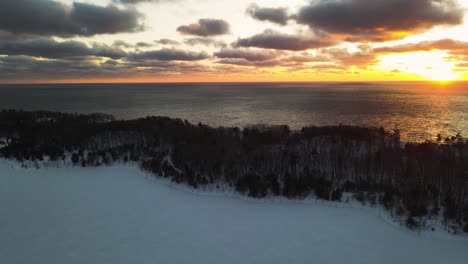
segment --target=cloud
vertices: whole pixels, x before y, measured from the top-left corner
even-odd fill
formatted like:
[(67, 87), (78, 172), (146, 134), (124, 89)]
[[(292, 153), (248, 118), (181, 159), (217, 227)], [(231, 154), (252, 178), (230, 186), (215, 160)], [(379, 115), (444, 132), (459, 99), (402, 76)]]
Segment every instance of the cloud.
[(57, 58), (78, 57), (89, 56), (104, 57), (118, 59), (126, 56), (126, 53), (121, 49), (101, 44), (94, 44), (91, 48), (82, 42), (76, 41), (70, 41), (58, 42), (52, 39), (27, 39), (25, 40), (0, 40), (0, 55), (24, 55), (47, 58)]
[(177, 31), (183, 34), (190, 35), (202, 36), (203, 37), (221, 35), (228, 34), (230, 31), (230, 27), (227, 21), (217, 19), (201, 19), (196, 23), (188, 25), (181, 26), (177, 28)]
[(131, 48), (135, 46), (122, 40), (116, 40), (112, 45), (112, 46), (117, 47)]
[(322, 54), (320, 55), (313, 55), (305, 53), (302, 54), (295, 54), (287, 56), (284, 59), (283, 57), (283, 61), (288, 62), (302, 63), (313, 62), (325, 62), (330, 61), (330, 57)]
[(359, 68), (365, 68), (376, 63), (376, 56), (369, 50), (362, 50), (355, 52), (350, 52), (345, 48), (330, 47), (332, 48), (323, 48), (316, 50), (313, 54), (306, 52), (290, 52), (286, 51), (282, 52), (268, 50), (232, 49), (224, 49), (214, 54), (216, 57), (220, 58), (217, 63), (241, 66), (270, 67), (281, 67), (289, 71), (298, 71), (315, 69), (318, 70), (342, 70), (347, 69), (352, 66)]
[(240, 58), (228, 58), (226, 59), (222, 59), (217, 61), (217, 63), (224, 64), (241, 66), (260, 67), (273, 67), (278, 66), (279, 62), (276, 60), (256, 61), (251, 61), (246, 59)]
[(170, 39), (164, 38), (163, 39), (155, 40), (154, 42), (161, 45), (180, 45), (180, 43), (178, 41)]
[(224, 47), (228, 46), (227, 45), (224, 41), (220, 41), (208, 38), (191, 38), (185, 40), (184, 43), (191, 46), (201, 45), (205, 46)]
[(119, 47), (127, 47), (134, 48), (140, 46), (139, 43), (132, 45), (122, 41), (116, 41), (112, 46), (96, 43), (89, 45), (79, 41), (57, 41), (51, 38), (38, 38), (34, 39), (16, 39), (0, 40), (0, 80), (35, 79), (55, 79), (92, 78), (113, 78), (133, 77), (142, 75), (149, 76), (156, 73), (161, 75), (170, 74), (178, 74), (188, 72), (209, 72), (209, 68), (196, 62), (212, 57), (206, 53), (169, 49), (164, 49), (148, 51), (137, 51), (129, 54)]
[(203, 72), (208, 73), (214, 70), (210, 68), (193, 62), (175, 61), (144, 60), (140, 61), (124, 60), (118, 61), (110, 59), (103, 61), (96, 61), (92, 59), (53, 59), (39, 60), (33, 57), (20, 55), (21, 56), (14, 56), (0, 57), (0, 80), (5, 81), (11, 81), (24, 80), (26, 75), (29, 81), (34, 80), (70, 80), (86, 78), (91, 79), (95, 78), (104, 79), (148, 77), (160, 77)]
[(292, 35), (285, 34), (270, 30), (267, 30), (262, 33), (253, 36), (248, 38), (239, 39), (235, 44), (235, 46), (242, 47), (252, 47), (282, 50), (300, 51), (304, 50), (311, 49), (333, 45), (333, 43), (329, 41), (318, 38), (314, 36)]
[(74, 2), (71, 6), (61, 2), (46, 0), (0, 0), (0, 30), (7, 31), (16, 34), (30, 34), (48, 36), (55, 36), (68, 37), (80, 35), (81, 36), (90, 36), (98, 34), (112, 34), (124, 32), (132, 32), (141, 31), (143, 26), (140, 22), (141, 14), (137, 12), (135, 8), (131, 7), (119, 8), (115, 5), (101, 6), (90, 4)]
[(150, 60), (171, 61), (195, 61), (204, 60), (210, 57), (209, 55), (203, 52), (199, 53), (173, 49), (162, 49), (158, 50), (148, 51), (136, 53), (131, 56), (131, 59), (138, 60)]
[(260, 50), (238, 49), (223, 49), (213, 55), (217, 56), (216, 57), (224, 59), (241, 59), (249, 61), (266, 61), (276, 59), (278, 56), (278, 52), (276, 52), (268, 50)]
[(137, 44), (136, 42), (136, 47), (142, 48), (146, 48), (151, 47), (155, 44), (144, 42), (138, 42)]
[(26, 56), (9, 56), (5, 57), (0, 57), (0, 80), (14, 80), (23, 79), (25, 75), (29, 78), (40, 79), (49, 79), (53, 78), (60, 79), (65, 77), (72, 78), (82, 78), (86, 76), (88, 78), (97, 75), (113, 75), (113, 71), (107, 71), (94, 62), (89, 60), (65, 60), (61, 59), (45, 60), (38, 60), (32, 57)]
[(432, 40), (393, 46), (386, 46), (373, 49), (373, 52), (377, 55), (396, 53), (424, 52), (427, 52), (435, 50), (446, 51), (447, 58), (456, 62), (458, 62), (457, 66), (460, 67), (460, 64), (464, 64), (468, 62), (468, 42), (455, 40), (446, 38), (446, 39)]
[(15, 34), (4, 30), (0, 30), (0, 40), (10, 40), (25, 39), (36, 38), (37, 36), (29, 34)]
[(130, 32), (142, 30), (142, 25), (139, 24), (139, 19), (140, 15), (134, 8), (129, 8), (122, 10), (113, 5), (109, 5), (106, 7), (102, 7), (90, 4), (80, 3), (75, 2), (71, 11), (70, 16), (72, 23), (76, 23), (79, 27), (81, 32), (92, 35), (96, 34), (109, 33)]
[[(105, 48), (99, 51), (99, 47), (107, 47), (101, 44), (85, 47), (75, 42), (77, 48), (68, 50), (62, 47), (50, 47), (47, 52), (42, 50), (38, 51), (18, 52), (14, 54), (31, 54), (27, 55), (16, 55), (0, 56), (0, 80), (6, 81), (19, 79), (27, 76), (28, 80), (69, 80), (79, 78), (132, 78), (147, 77), (182, 76), (186, 74), (202, 74), (206, 76), (210, 74), (228, 73), (268, 74), (272, 72), (266, 68), (281, 67), (282, 70), (291, 72), (308, 70), (312, 72), (327, 72), (339, 73), (353, 65), (364, 65), (364, 61), (369, 63), (372, 56), (366, 56), (364, 52), (350, 53), (345, 49), (327, 48), (317, 50), (312, 53), (265, 50), (260, 49), (228, 48), (222, 49), (214, 55), (219, 58), (210, 65), (200, 61), (211, 58), (208, 54), (181, 50), (169, 49), (129, 53), (123, 57), (117, 56), (113, 59), (97, 59), (93, 56), (105, 56)], [(36, 59), (38, 53), (48, 58)], [(51, 53), (52, 48), (60, 49), (58, 53)], [(70, 41), (65, 41), (61, 45), (68, 46)]]
[(322, 30), (331, 33), (345, 35), (349, 41), (382, 41), (398, 39), (421, 30), (426, 30), (438, 25), (454, 25), (461, 24), (463, 20), (464, 11), (455, 0), (371, 0), (318, 0), (310, 3), (308, 6), (302, 7), (296, 17), (298, 23), (307, 25), (316, 30)]
[(411, 43), (400, 45), (375, 48), (373, 52), (380, 53), (391, 53), (412, 52), (424, 51), (439, 50), (448, 50), (453, 52), (457, 51), (461, 51), (468, 50), (468, 42), (454, 40), (452, 39), (441, 39), (439, 40), (434, 40), (426, 41), (415, 43)]
[(365, 68), (372, 65), (376, 63), (376, 57), (372, 50), (362, 49), (355, 52), (351, 52), (346, 48), (333, 47), (331, 48), (322, 49), (319, 51), (319, 55), (330, 57), (330, 61), (335, 61), (339, 65), (348, 66), (346, 67), (354, 66), (360, 68)]
[(247, 14), (248, 14), (253, 18), (262, 21), (267, 21), (278, 24), (282, 25), (286, 25), (289, 19), (288, 10), (287, 8), (268, 8), (260, 7), (255, 4), (251, 4), (247, 9)]

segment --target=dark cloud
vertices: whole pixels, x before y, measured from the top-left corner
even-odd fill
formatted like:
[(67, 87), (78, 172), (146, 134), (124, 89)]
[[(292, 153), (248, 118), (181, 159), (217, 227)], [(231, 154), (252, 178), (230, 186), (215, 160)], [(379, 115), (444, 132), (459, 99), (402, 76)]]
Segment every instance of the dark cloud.
[(200, 36), (204, 37), (228, 34), (230, 31), (230, 26), (226, 21), (218, 19), (201, 19), (196, 23), (188, 25), (181, 26), (177, 28), (177, 31), (183, 34)]
[(177, 41), (169, 39), (162, 39), (154, 41), (156, 43), (162, 45), (179, 45), (181, 44)]
[(205, 46), (224, 47), (228, 46), (227, 45), (224, 41), (221, 41), (208, 38), (191, 38), (185, 40), (184, 43), (191, 46), (201, 45)]
[(346, 49), (342, 48), (324, 48), (318, 50), (314, 55), (306, 52), (273, 52), (270, 50), (260, 50), (225, 49), (213, 54), (220, 59), (217, 63), (241, 66), (270, 67), (281, 67), (289, 71), (293, 71), (313, 69), (342, 70), (354, 66), (360, 68), (364, 68), (376, 62), (375, 57), (372, 53), (368, 53), (364, 51), (350, 52)]
[(224, 59), (241, 59), (249, 61), (265, 61), (272, 60), (278, 57), (278, 52), (276, 52), (268, 50), (259, 50), (237, 49), (223, 49), (213, 55), (217, 56), (216, 57)]
[(25, 55), (37, 57), (50, 58), (80, 57), (87, 56), (106, 57), (116, 59), (126, 56), (126, 53), (120, 49), (101, 44), (94, 44), (91, 48), (82, 42), (76, 41), (70, 41), (58, 42), (52, 39), (27, 39), (25, 40), (0, 40), (0, 55)]
[(8, 56), (6, 57), (0, 57), (0, 80), (14, 80), (23, 79), (25, 75), (29, 78), (48, 79), (54, 78), (75, 77), (81, 78), (85, 76), (89, 78), (99, 73), (108, 75), (113, 73), (111, 72), (107, 72), (94, 62), (87, 60), (78, 61), (57, 59), (51, 60), (37, 60), (28, 56)]
[(146, 48), (151, 47), (154, 45), (151, 43), (143, 42), (139, 42), (135, 45), (140, 48)]
[(80, 31), (85, 35), (92, 35), (106, 33), (110, 33), (129, 32), (142, 30), (142, 26), (139, 22), (140, 15), (134, 8), (120, 9), (112, 5), (108, 5), (107, 7), (103, 7), (90, 4), (80, 3), (75, 2), (71, 10), (70, 17), (71, 21), (79, 26)]
[(158, 50), (148, 51), (136, 53), (131, 56), (131, 59), (138, 60), (149, 60), (172, 61), (197, 61), (206, 59), (210, 57), (209, 55), (203, 52), (202, 53), (192, 52), (182, 50), (168, 49), (162, 49)]
[(253, 18), (262, 21), (270, 21), (270, 22), (282, 25), (286, 25), (288, 20), (289, 20), (288, 9), (286, 8), (268, 8), (260, 7), (255, 4), (251, 4), (247, 9), (247, 13)]
[(101, 57), (105, 57), (114, 59), (118, 59), (126, 57), (128, 54), (124, 51), (120, 49), (113, 47), (111, 47), (107, 45), (95, 43), (91, 46), (90, 51), (91, 49), (90, 55), (92, 56)]
[(20, 55), (22, 56), (14, 56), (0, 57), (0, 81), (9, 81), (28, 80), (26, 81), (39, 80), (88, 79), (99, 78), (120, 78), (123, 76), (131, 77), (138, 73), (137, 69), (124, 64), (118, 64), (113, 60), (108, 60), (104, 63), (100, 63), (93, 60), (79, 59), (81, 60), (69, 59), (56, 59), (38, 60), (32, 57)]
[(249, 38), (239, 39), (235, 44), (235, 46), (242, 47), (252, 47), (272, 49), (281, 50), (285, 50), (298, 51), (323, 47), (333, 45), (330, 41), (319, 39), (317, 37), (297, 35), (291, 35), (285, 34), (270, 30), (267, 30), (262, 33), (255, 35)]
[(455, 0), (338, 0), (319, 0), (312, 2), (300, 10), (296, 17), (298, 23), (307, 25), (314, 29), (323, 30), (330, 33), (343, 34), (347, 36), (347, 40), (354, 41), (383, 41), (401, 38), (412, 33), (439, 25), (454, 25), (462, 23), (464, 11)]
[(122, 40), (116, 40), (112, 45), (112, 46), (117, 47), (132, 48), (133, 46), (133, 45)]
[(102, 6), (76, 2), (70, 6), (64, 3), (50, 0), (0, 0), (0, 30), (6, 31), (17, 34), (31, 34), (49, 36), (57, 36), (68, 37), (77, 35), (88, 36), (99, 34), (111, 34), (123, 32), (133, 32), (142, 30), (142, 25), (140, 22), (141, 15), (132, 7), (119, 8), (114, 5)]
[(0, 40), (9, 40), (26, 39), (37, 38), (37, 36), (29, 34), (15, 34), (7, 31), (1, 30), (0, 31)]
[(62, 59), (38, 60), (32, 57), (20, 55), (22, 56), (14, 56), (0, 57), (0, 81), (11, 81), (24, 80), (26, 75), (29, 81), (34, 80), (69, 80), (86, 78), (89, 79), (97, 78), (101, 79), (110, 78), (115, 79), (145, 77), (160, 77), (201, 72), (206, 73), (214, 71), (208, 67), (192, 62), (188, 62), (148, 60), (140, 61), (122, 60), (124, 61), (109, 60), (98, 62), (91, 59), (76, 60), (72, 59)]

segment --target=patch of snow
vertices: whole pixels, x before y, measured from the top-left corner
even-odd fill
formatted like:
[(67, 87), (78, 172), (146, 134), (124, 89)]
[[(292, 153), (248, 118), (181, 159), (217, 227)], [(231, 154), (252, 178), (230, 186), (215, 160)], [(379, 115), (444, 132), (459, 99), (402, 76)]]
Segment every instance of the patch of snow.
[(6, 137), (0, 137), (0, 149), (5, 148), (3, 147), (7, 147), (10, 142)]
[(176, 172), (181, 173), (182, 173), (182, 170), (181, 170), (175, 166), (170, 155), (166, 155), (163, 159), (161, 163), (162, 164), (166, 163), (176, 171)]
[(378, 208), (360, 206), (356, 203), (333, 203), (307, 199), (303, 201), (292, 201), (282, 198), (255, 200), (232, 193), (198, 191), (161, 179), (157, 179), (134, 166), (89, 167), (25, 169), (11, 161), (0, 160), (0, 263), (33, 263), (68, 264), (97, 263), (101, 264), (138, 263), (205, 263), (331, 263), (381, 264), (392, 263), (445, 263), (458, 264), (465, 263), (468, 258), (468, 240), (421, 236), (416, 233), (389, 223)]
[(51, 122), (55, 122), (56, 120), (56, 118), (50, 117), (40, 117), (42, 118), (37, 118), (35, 121), (38, 123)]

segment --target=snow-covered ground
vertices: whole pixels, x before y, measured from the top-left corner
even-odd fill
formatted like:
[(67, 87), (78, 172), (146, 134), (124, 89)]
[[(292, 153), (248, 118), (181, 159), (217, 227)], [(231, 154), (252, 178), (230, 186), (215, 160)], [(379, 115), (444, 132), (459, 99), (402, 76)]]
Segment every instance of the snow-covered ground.
[(98, 264), (189, 263), (217, 264), (222, 263), (325, 263), (341, 264), (430, 263), (465, 264), (468, 260), (468, 240), (462, 237), (429, 238), (388, 223), (381, 218), (377, 209), (368, 209), (333, 206), (312, 201), (300, 202), (281, 200), (260, 200), (243, 199), (235, 196), (194, 193), (159, 180), (153, 180), (148, 174), (130, 166), (123, 166), (92, 168), (67, 168), (25, 169), (4, 160), (0, 160), (0, 263), (15, 264), (25, 263), (64, 264), (94, 263)]

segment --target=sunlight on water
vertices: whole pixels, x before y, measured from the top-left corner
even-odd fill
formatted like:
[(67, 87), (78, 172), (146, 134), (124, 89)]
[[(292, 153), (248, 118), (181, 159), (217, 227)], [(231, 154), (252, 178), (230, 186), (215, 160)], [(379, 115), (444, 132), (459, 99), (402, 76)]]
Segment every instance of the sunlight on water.
[(201, 122), (216, 126), (245, 126), (251, 124), (287, 124), (296, 130), (309, 125), (332, 125), (345, 124), (375, 126), (382, 126), (388, 129), (400, 128), (404, 140), (421, 141), (433, 137), (439, 133), (446, 135), (454, 135), (459, 132), (463, 135), (468, 135), (468, 84), (461, 82), (429, 82), (425, 83), (354, 83), (262, 84), (126, 84), (92, 85), (26, 85), (22, 86), (0, 85), (0, 104), (2, 108), (19, 108), (29, 110), (46, 110), (89, 113), (94, 112), (110, 113), (121, 119), (128, 119), (156, 115), (175, 117), (195, 122)]

